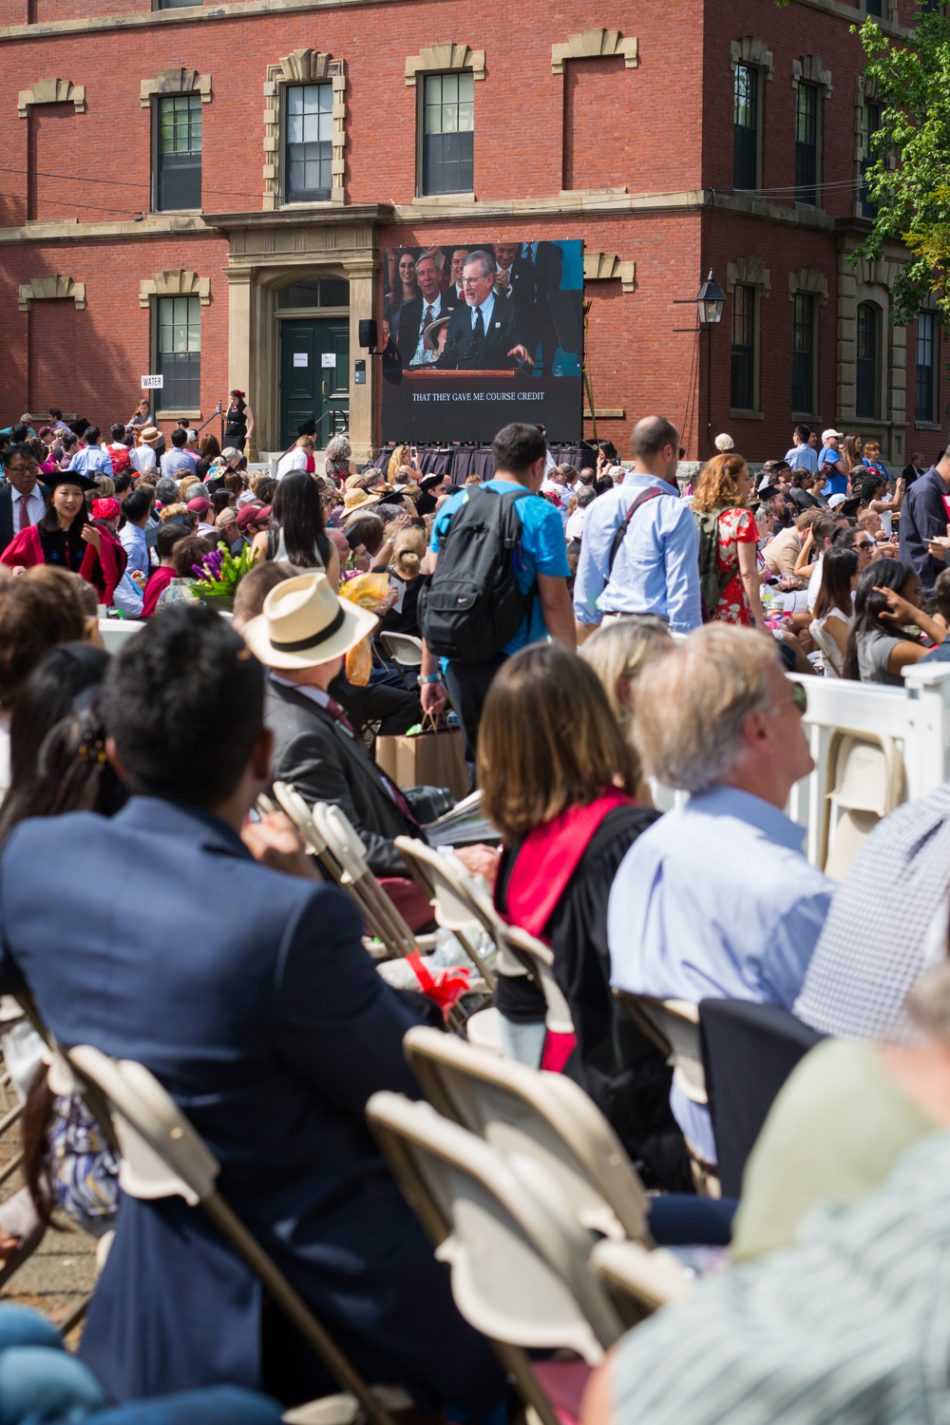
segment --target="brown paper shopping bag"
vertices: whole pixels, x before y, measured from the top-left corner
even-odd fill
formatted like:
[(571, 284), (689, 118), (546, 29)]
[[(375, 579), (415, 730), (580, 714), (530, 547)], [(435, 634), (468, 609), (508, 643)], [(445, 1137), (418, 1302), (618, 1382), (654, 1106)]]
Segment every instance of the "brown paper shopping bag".
[(421, 785), (449, 787), (456, 799), (462, 799), (469, 792), (469, 778), (464, 756), (464, 745), (461, 730), (444, 726), (430, 717), (424, 717), (420, 733), (378, 737), (376, 741), (376, 760), (379, 767), (401, 788)]

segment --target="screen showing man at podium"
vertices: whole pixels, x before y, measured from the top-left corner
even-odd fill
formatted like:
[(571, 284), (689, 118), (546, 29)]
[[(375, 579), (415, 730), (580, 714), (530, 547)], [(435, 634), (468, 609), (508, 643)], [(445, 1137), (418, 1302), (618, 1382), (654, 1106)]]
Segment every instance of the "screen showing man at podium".
[(386, 441), (491, 441), (498, 426), (518, 419), (544, 424), (552, 442), (579, 441), (582, 429), (583, 245), (581, 241), (460, 242), (427, 247), (394, 247), (383, 254), (382, 330), (389, 333), (383, 365), (382, 434)]

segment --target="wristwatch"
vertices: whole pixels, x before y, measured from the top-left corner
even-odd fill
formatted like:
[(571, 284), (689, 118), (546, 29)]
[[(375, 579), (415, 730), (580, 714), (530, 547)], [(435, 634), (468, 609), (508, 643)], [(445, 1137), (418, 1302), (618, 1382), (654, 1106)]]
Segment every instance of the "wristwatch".
[(421, 687), (427, 684), (437, 683), (442, 681), (442, 674), (437, 672), (432, 674), (424, 675), (420, 674), (417, 678), (417, 685)]

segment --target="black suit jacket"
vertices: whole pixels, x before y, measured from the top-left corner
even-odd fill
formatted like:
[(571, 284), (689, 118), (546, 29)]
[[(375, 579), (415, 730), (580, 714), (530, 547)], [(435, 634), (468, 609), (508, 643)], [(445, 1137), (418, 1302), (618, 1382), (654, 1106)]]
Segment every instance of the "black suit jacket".
[[(11, 484), (7, 483), (0, 488), (0, 554), (4, 551), (13, 539), (17, 532), (14, 528), (13, 513), (13, 490)], [(45, 485), (38, 483), (36, 489), (43, 496), (44, 502), (48, 507), (49, 499), (49, 491)]]
[(466, 304), (454, 310), (450, 324), (444, 352), (438, 363), (440, 367), (451, 369), (486, 370), (515, 369), (517, 359), (508, 355), (510, 348), (524, 340), (518, 329), (517, 313), (511, 305), (496, 296), (494, 306), (478, 356), (474, 353), (471, 308)]
[(291, 784), (309, 804), (321, 802), (337, 805), (355, 827), (365, 848), (370, 867), (377, 876), (407, 876), (407, 867), (393, 843), (396, 835), (420, 836), (419, 829), (404, 816), (386, 789), (386, 785), (360, 738), (348, 734), (342, 724), (301, 691), (267, 680), (265, 719), (274, 735), (273, 779)]
[[(408, 368), (414, 356), (418, 342), (421, 319), (426, 306), (421, 296), (401, 305), (394, 317), (392, 327), (392, 336), (399, 352), (401, 369)], [(438, 316), (450, 315), (459, 303), (451, 286), (447, 291), (441, 293), (441, 304)]]

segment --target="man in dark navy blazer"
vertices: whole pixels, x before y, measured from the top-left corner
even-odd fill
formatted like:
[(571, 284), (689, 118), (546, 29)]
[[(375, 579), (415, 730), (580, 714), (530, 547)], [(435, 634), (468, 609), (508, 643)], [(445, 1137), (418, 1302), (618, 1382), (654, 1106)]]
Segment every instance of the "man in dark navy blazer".
[[(344, 894), (309, 877), (289, 822), (244, 827), (246, 814), (269, 779), (271, 739), (263, 724), (264, 671), (229, 625), (209, 608), (175, 604), (125, 644), (109, 671), (102, 696), (110, 757), (134, 795), (113, 820), (85, 812), (24, 822), (10, 835), (0, 864), (1, 989), (13, 989), (22, 975), (52, 1033), (66, 1046), (84, 1043), (145, 1064), (168, 1089), (221, 1163), (221, 1194), (270, 1253), (358, 1368), (371, 1380), (401, 1384), (429, 1411), (450, 1400), (479, 1413), (499, 1401), (505, 1391), (500, 1370), (486, 1343), (463, 1323), (452, 1302), (448, 1277), (394, 1183), (363, 1118), (366, 1099), (381, 1087), (419, 1095), (401, 1048), (412, 1015), (380, 978), (362, 946), (360, 917)], [(265, 1386), (288, 1402), (332, 1390), (332, 1383), (202, 1211), (174, 1198), (146, 1202), (122, 1197), (113, 1245), (91, 1304), (80, 1353), (117, 1401), (219, 1382)]]
[(49, 501), (49, 491), (39, 480), (38, 463), (32, 450), (25, 443), (11, 446), (5, 455), (4, 470), (6, 481), (0, 489), (0, 554), (4, 551), (20, 529), (37, 523), (44, 513)]
[(434, 254), (425, 252), (416, 261), (416, 275), (421, 295), (403, 304), (394, 315), (392, 326), (392, 338), (399, 352), (400, 362), (403, 369), (434, 364), (437, 354), (423, 345), (424, 331), (432, 322), (452, 313), (459, 304), (454, 288), (442, 291), (439, 271)]
[(503, 304), (493, 291), (497, 268), (494, 255), (490, 251), (478, 250), (470, 254), (464, 264), (462, 286), (466, 305), (457, 307), (452, 315), (444, 349), (438, 363), (440, 368), (471, 370), (514, 370), (519, 363), (531, 364), (531, 357), (518, 328), (517, 314), (510, 304)]

